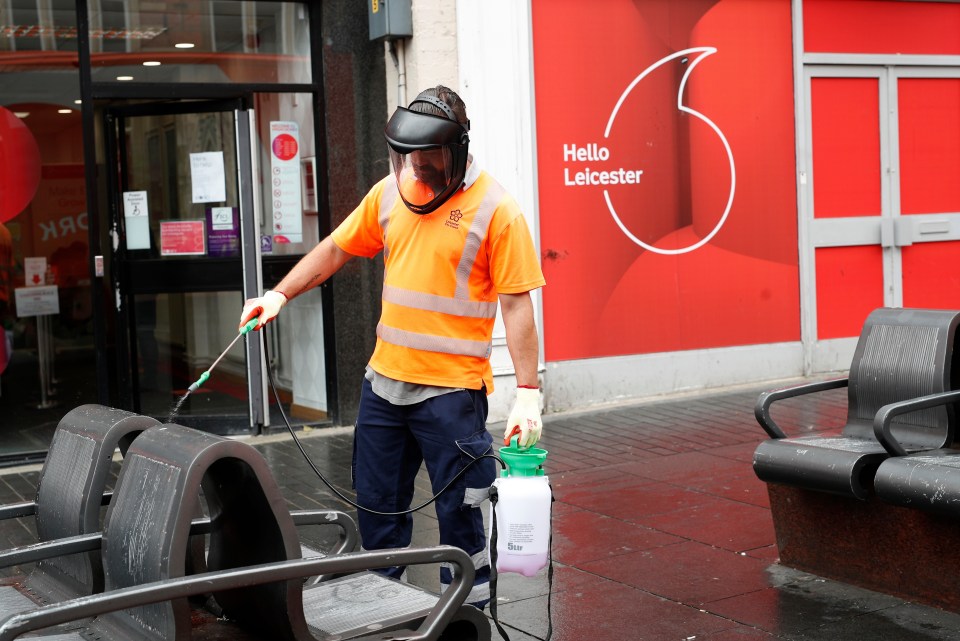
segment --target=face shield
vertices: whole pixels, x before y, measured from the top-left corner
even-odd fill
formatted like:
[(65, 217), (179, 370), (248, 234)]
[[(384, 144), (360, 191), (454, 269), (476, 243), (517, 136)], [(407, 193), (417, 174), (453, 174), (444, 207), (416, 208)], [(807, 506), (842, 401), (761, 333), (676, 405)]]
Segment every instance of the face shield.
[(451, 197), (462, 185), (466, 171), (468, 142), (467, 128), (457, 122), (443, 117), (415, 112), (399, 107), (387, 123), (385, 134), (389, 146), (391, 163), (402, 200), (410, 210), (418, 214), (427, 214), (435, 210)]

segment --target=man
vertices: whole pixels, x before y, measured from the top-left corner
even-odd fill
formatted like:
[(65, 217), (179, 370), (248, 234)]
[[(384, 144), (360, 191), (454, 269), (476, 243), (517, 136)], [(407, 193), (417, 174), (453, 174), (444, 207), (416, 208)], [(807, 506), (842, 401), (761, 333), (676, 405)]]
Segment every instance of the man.
[[(517, 400), (508, 420), (504, 440), (518, 432), (520, 447), (535, 445), (541, 433), (537, 380), (538, 342), (530, 291), (545, 284), (530, 233), (516, 202), (468, 153), (469, 122), (463, 101), (450, 89), (440, 86), (423, 91), (407, 108), (398, 108), (385, 128), (393, 173), (374, 186), (349, 218), (302, 259), (273, 290), (246, 302), (239, 325), (259, 315), (258, 329), (274, 318), (288, 300), (325, 281), (353, 256), (372, 257), (384, 251), (383, 303), (377, 342), (364, 379), (355, 433), (353, 476), (359, 505), (381, 512), (400, 512), (411, 506), (414, 479), (422, 460), (426, 463), (435, 495), (473, 458), (491, 451), (492, 440), (486, 430), (487, 394), (492, 393), (491, 338), (499, 300), (517, 381)], [(489, 601), (489, 567), (485, 550), (486, 537), (479, 507), (496, 475), (492, 459), (477, 463), (436, 501), (441, 543), (460, 547), (473, 557), (478, 576), (468, 601), (481, 608)], [(411, 542), (412, 516), (376, 515), (360, 509), (358, 519), (364, 549), (405, 547)], [(441, 587), (451, 583), (449, 568), (441, 568)], [(392, 568), (386, 574), (400, 578), (404, 568)]]

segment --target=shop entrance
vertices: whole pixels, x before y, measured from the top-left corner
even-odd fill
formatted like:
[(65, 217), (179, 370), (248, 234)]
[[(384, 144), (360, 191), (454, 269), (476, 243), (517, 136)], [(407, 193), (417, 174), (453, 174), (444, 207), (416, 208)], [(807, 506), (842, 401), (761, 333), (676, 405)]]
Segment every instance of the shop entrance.
[(244, 99), (213, 101), (184, 101), (115, 106), (103, 110), (107, 192), (112, 231), (111, 273), (116, 307), (117, 384), (120, 403), (135, 412), (218, 433), (248, 433), (264, 424), (264, 369), (259, 340), (240, 340), (221, 360), (210, 378), (173, 413), (178, 401), (237, 334), (237, 323), (244, 298), (261, 289), (260, 255), (251, 136), (253, 113)]
[(810, 355), (812, 371), (838, 370), (851, 360), (860, 327), (870, 310), (882, 306), (955, 309), (960, 298), (960, 279), (950, 267), (960, 261), (960, 188), (955, 178), (960, 169), (960, 70), (955, 67), (810, 65), (805, 68), (806, 112), (810, 114), (807, 141), (809, 176), (801, 177), (807, 189), (805, 215), (810, 237), (806, 297), (812, 340)]

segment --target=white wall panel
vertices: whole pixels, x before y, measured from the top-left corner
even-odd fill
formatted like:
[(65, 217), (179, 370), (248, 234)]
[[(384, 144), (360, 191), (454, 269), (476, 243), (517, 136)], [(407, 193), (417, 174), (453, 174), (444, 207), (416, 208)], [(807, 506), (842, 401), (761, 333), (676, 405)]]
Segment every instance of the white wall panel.
[[(516, 198), (532, 231), (535, 241), (539, 240), (535, 143), (533, 73), (530, 10), (528, 3), (514, 0), (459, 0), (457, 4), (457, 24), (460, 94), (466, 103), (471, 121), (470, 148), (480, 163)], [(505, 420), (513, 401), (515, 382), (512, 364), (507, 349), (502, 319), (498, 317), (494, 333), (494, 350), (491, 360), (494, 369), (496, 393), (490, 398), (490, 421)], [(540, 311), (539, 294), (535, 294), (534, 301), (539, 327)]]

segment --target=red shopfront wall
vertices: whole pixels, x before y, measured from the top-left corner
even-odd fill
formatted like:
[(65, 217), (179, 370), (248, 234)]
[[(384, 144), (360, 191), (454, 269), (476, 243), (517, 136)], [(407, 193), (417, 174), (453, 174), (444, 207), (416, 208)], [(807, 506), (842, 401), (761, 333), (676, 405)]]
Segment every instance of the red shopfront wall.
[[(866, 64), (837, 69), (821, 66), (809, 74), (814, 227), (827, 221), (856, 226), (873, 225), (880, 229), (881, 241), (867, 242), (863, 234), (853, 234), (844, 242), (842, 233), (820, 234), (824, 242), (814, 250), (817, 340), (856, 336), (868, 311), (883, 304), (939, 308), (960, 308), (960, 275), (952, 266), (960, 263), (960, 128), (960, 69), (924, 65), (914, 59), (914, 64)], [(809, 53), (960, 55), (960, 4), (871, 0), (804, 0), (804, 50)]]
[(548, 361), (791, 341), (800, 339), (791, 18), (790, 0), (628, 1), (533, 0), (533, 22), (541, 241), (547, 286), (543, 291), (546, 355)]

